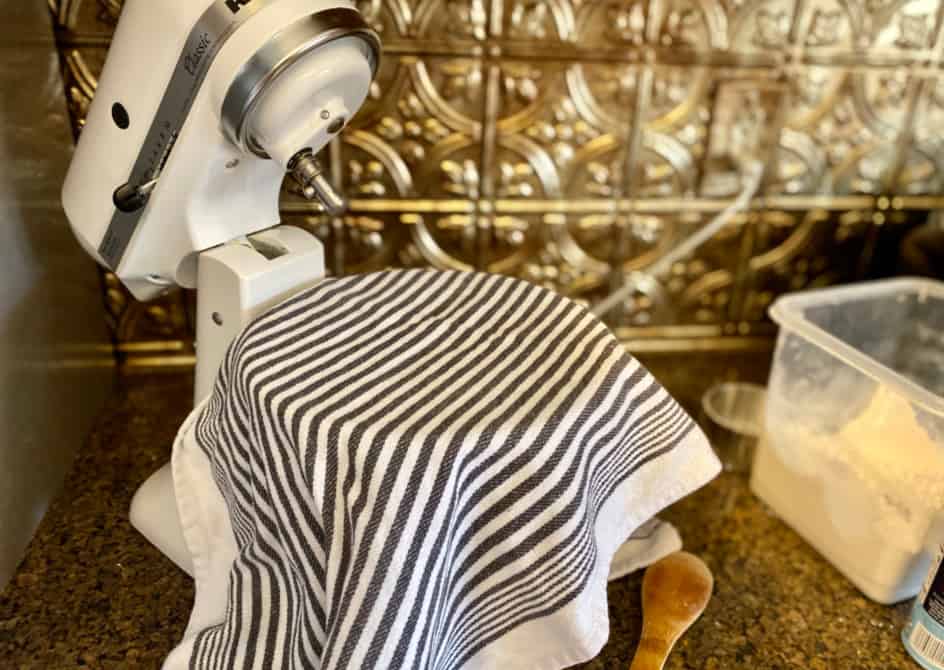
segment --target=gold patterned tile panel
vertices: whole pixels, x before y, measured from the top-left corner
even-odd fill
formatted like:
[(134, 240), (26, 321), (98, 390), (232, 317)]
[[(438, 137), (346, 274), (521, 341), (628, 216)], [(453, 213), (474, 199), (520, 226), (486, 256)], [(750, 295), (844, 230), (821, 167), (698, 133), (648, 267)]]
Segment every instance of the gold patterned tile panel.
[(80, 132), (86, 118), (89, 106), (94, 95), (98, 78), (104, 64), (107, 51), (102, 47), (63, 48), (60, 53), (64, 84), (66, 88), (66, 98), (74, 131), (76, 135)]
[(477, 197), (483, 108), (480, 98), (482, 86), (480, 64), (467, 58), (406, 57), (387, 59), (369, 103), (354, 120), (344, 136), (341, 157), (345, 182), (351, 184), (357, 197)]
[(391, 2), (386, 2), (382, 0), (356, 0), (356, 6), (369, 25), (380, 35), (382, 40), (395, 40), (409, 34), (409, 29), (413, 19), (413, 3), (402, 0)]
[(108, 40), (113, 33), (123, 5), (123, 0), (51, 0), (50, 5), (53, 16), (54, 25), (65, 36), (70, 39), (77, 38)]
[[(731, 304), (735, 297), (745, 218), (738, 217), (690, 256), (675, 263), (661, 282), (650, 290), (636, 292), (624, 306), (616, 308), (607, 318), (616, 325), (648, 328), (675, 325), (720, 326), (730, 321)], [(637, 215), (629, 216), (615, 244), (624, 258), (618, 277), (622, 277), (634, 270), (643, 269), (662, 253), (706, 223), (709, 217), (689, 214)], [(610, 284), (614, 288), (622, 282), (618, 278)]]
[(774, 187), (779, 193), (878, 194), (896, 190), (902, 163), (911, 148), (903, 145), (910, 125), (912, 102), (920, 87), (920, 80), (901, 69), (882, 68), (860, 71), (818, 67), (803, 67), (790, 72), (788, 78), (791, 106), (779, 142)]
[[(399, 266), (476, 269), (513, 274), (589, 303), (597, 302), (725, 207), (742, 187), (742, 170), (753, 160), (765, 165), (762, 189), (752, 208), (691, 256), (677, 264), (659, 286), (607, 318), (634, 337), (744, 335), (766, 331), (765, 308), (781, 292), (862, 277), (883, 241), (880, 231), (914, 224), (928, 208), (944, 206), (944, 0), (356, 0), (358, 7), (384, 40), (385, 56), (366, 105), (322, 156), (334, 181), (352, 201), (349, 214), (330, 220), (286, 179), (281, 200), (284, 222), (305, 227), (324, 241), (329, 270), (337, 275)], [(80, 132), (122, 0), (51, 0), (70, 110), (76, 131)], [(105, 299), (117, 341), (134, 344), (189, 340), (192, 294), (179, 291), (151, 305), (136, 304), (109, 273), (105, 273)]]
[(862, 48), (879, 52), (910, 52), (918, 55), (927, 52), (934, 45), (936, 38), (936, 27), (941, 11), (941, 0), (912, 0), (903, 2), (887, 0), (864, 0), (863, 5), (865, 13), (859, 44)]
[(400, 4), (413, 5), (409, 37), (433, 43), (448, 45), (460, 53), (473, 49), (475, 45), (485, 41), (488, 36), (487, 0), (419, 0)]
[[(577, 23), (573, 3), (568, 0), (492, 0), (491, 5), (491, 37), (499, 37), (511, 41), (532, 41), (544, 44), (573, 41), (576, 35)], [(601, 1), (600, 5), (607, 4)]]
[(798, 3), (794, 0), (744, 0), (731, 3), (730, 26), (730, 47), (734, 52), (750, 54), (777, 54), (787, 51), (794, 43), (792, 30), (796, 17)]
[(819, 210), (804, 212), (789, 212), (770, 210), (753, 214), (757, 221), (752, 227), (752, 249), (744, 272), (745, 284), (744, 298), (736, 316), (739, 321), (756, 322), (765, 320), (766, 311), (775, 298), (782, 293), (854, 280), (861, 272), (861, 265), (873, 230), (874, 216), (872, 211), (830, 212)]

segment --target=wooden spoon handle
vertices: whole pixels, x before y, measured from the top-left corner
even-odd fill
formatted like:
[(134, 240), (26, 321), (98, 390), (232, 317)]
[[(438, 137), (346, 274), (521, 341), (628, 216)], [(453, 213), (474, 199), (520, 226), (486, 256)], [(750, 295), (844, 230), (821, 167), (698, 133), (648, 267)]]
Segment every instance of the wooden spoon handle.
[(629, 670), (662, 670), (671, 650), (673, 644), (666, 644), (665, 640), (649, 636), (648, 637), (644, 631), (643, 636), (640, 640)]

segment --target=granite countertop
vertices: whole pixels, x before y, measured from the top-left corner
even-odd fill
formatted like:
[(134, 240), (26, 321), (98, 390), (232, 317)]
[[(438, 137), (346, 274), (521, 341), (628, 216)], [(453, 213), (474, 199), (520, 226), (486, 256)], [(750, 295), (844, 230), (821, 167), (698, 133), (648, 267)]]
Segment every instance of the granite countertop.
[[(127, 507), (138, 484), (167, 460), (175, 432), (188, 411), (192, 386), (188, 372), (126, 375), (76, 461), (60, 496), (52, 505), (13, 580), (0, 595), (0, 668), (156, 668), (184, 631), (193, 595), (192, 581), (138, 535), (127, 522)], [(700, 555), (715, 573), (715, 594), (705, 614), (680, 642), (666, 667), (672, 669), (785, 669), (889, 670), (918, 668), (904, 650), (898, 636), (907, 616), (907, 604), (887, 608), (870, 602), (750, 493), (744, 476), (726, 473), (706, 487), (673, 507), (663, 515), (677, 524), (688, 549)], [(716, 378), (761, 378), (765, 377), (770, 353), (752, 355), (646, 356), (641, 357), (685, 406), (694, 409), (702, 387)], [(626, 668), (638, 639), (641, 621), (640, 592), (641, 573), (610, 584), (611, 638), (599, 657), (581, 668)]]

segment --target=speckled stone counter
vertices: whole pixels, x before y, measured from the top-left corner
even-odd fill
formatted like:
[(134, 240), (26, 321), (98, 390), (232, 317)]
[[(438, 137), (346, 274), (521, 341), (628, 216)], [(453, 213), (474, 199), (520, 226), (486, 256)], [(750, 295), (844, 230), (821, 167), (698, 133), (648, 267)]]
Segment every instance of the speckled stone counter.
[[(127, 522), (127, 508), (136, 486), (167, 459), (172, 439), (190, 404), (190, 376), (184, 372), (126, 376), (77, 460), (60, 496), (49, 511), (12, 582), (0, 595), (0, 669), (121, 668), (155, 668), (179, 638), (185, 626), (193, 594), (191, 581), (136, 533)], [(677, 524), (689, 549), (703, 557), (715, 574), (716, 592), (705, 614), (679, 644), (666, 668), (731, 669), (890, 670), (915, 667), (898, 640), (908, 606), (884, 607), (871, 603), (751, 495), (743, 477), (726, 473), (704, 489), (670, 509), (665, 516)], [(767, 354), (753, 356), (642, 357), (657, 376), (692, 410), (702, 387), (717, 377), (762, 378), (766, 374)], [(599, 657), (581, 668), (626, 668), (638, 638), (641, 621), (640, 574), (610, 584), (611, 639)]]

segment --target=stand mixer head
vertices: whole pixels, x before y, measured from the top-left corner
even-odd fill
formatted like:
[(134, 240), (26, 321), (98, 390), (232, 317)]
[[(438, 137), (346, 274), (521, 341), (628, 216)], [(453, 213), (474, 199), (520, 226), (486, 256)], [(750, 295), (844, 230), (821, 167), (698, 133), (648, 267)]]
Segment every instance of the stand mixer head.
[(113, 271), (139, 300), (151, 299), (174, 285), (195, 287), (199, 252), (278, 224), (278, 190), (288, 170), (308, 198), (320, 200), (328, 214), (343, 213), (344, 205), (314, 156), (343, 128), (365, 100), (380, 59), (380, 42), (350, 1), (339, 0), (127, 0), (63, 188), (63, 204), (77, 238), (96, 260)]

